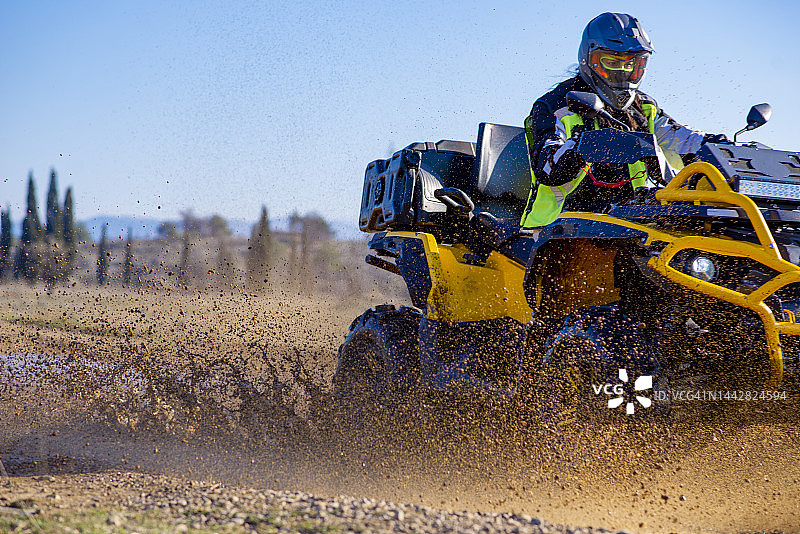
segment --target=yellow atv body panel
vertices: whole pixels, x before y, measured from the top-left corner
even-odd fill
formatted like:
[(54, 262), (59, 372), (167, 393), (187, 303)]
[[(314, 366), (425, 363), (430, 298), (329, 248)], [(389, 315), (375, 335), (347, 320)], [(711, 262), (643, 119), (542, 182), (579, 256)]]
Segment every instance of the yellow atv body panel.
[[(702, 162), (688, 165), (655, 197), (663, 204), (678, 202), (741, 208), (748, 216), (759, 242), (752, 243), (718, 235), (700, 235), (683, 231), (666, 231), (654, 223), (641, 224), (603, 214), (576, 212), (563, 213), (559, 218), (562, 222), (577, 219), (614, 225), (637, 231), (646, 246), (658, 241), (666, 245), (646, 263), (649, 267), (667, 279), (690, 290), (755, 312), (763, 323), (769, 355), (770, 367), (768, 387), (776, 387), (783, 379), (783, 356), (780, 335), (800, 335), (800, 323), (794, 322), (793, 313), (783, 314), (791, 320), (780, 320), (764, 301), (784, 286), (800, 282), (800, 267), (782, 259), (772, 234), (760, 210), (750, 198), (734, 191), (714, 166)], [(429, 319), (450, 323), (461, 323), (509, 317), (525, 325), (544, 306), (543, 299), (548, 299), (548, 311), (565, 316), (578, 308), (612, 303), (619, 299), (619, 291), (614, 282), (614, 264), (615, 248), (598, 245), (596, 240), (585, 238), (570, 239), (569, 249), (543, 257), (535, 275), (536, 297), (534, 302), (528, 303), (524, 290), (527, 266), (494, 251), (482, 262), (473, 262), (471, 249), (462, 244), (443, 245), (430, 233), (395, 231), (386, 236), (418, 240), (422, 243), (427, 262), (431, 284), (425, 315)], [(739, 291), (691, 276), (669, 265), (676, 254), (686, 249), (726, 256), (749, 258), (779, 273), (758, 288)], [(699, 183), (688, 184), (699, 175), (703, 176)]]

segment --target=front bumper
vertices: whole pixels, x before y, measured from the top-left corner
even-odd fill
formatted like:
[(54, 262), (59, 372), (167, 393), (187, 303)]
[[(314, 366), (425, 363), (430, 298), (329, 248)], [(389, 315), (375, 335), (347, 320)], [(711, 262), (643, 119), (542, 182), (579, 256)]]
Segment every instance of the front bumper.
[[(800, 347), (800, 323), (796, 322), (796, 314), (774, 309), (765, 301), (788, 286), (800, 283), (800, 268), (782, 258), (774, 238), (759, 209), (749, 197), (733, 191), (717, 169), (708, 163), (694, 163), (684, 169), (663, 189), (656, 194), (656, 198), (664, 204), (672, 202), (700, 202), (741, 207), (749, 218), (758, 239), (758, 244), (735, 240), (692, 235), (678, 238), (668, 244), (659, 255), (648, 260), (648, 266), (669, 280), (696, 292), (754, 311), (762, 321), (769, 355), (769, 378), (765, 387), (776, 388), (784, 381), (787, 371), (794, 375), (797, 371), (797, 352), (785, 351), (785, 347)], [(749, 258), (775, 271), (776, 275), (758, 287), (746, 293), (696, 278), (671, 266), (670, 261), (680, 252), (688, 249), (715, 254)]]

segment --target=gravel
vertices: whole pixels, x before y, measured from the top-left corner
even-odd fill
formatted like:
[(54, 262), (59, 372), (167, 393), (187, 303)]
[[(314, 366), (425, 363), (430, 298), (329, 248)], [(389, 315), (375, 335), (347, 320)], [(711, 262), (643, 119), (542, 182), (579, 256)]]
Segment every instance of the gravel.
[(347, 532), (439, 532), (462, 533), (494, 532), (523, 533), (575, 533), (606, 532), (602, 529), (585, 529), (553, 525), (525, 515), (472, 513), (448, 511), (417, 505), (409, 505), (365, 498), (358, 499), (345, 496), (325, 498), (302, 492), (247, 489), (224, 486), (220, 484), (193, 481), (127, 498), (121, 504), (124, 509), (145, 510), (168, 510), (172, 516), (184, 518), (191, 527), (236, 526), (255, 531), (266, 525), (272, 526), (280, 532), (297, 532), (299, 527), (306, 531), (340, 530)]
[[(170, 529), (176, 532), (218, 530), (238, 532), (392, 532), (493, 533), (562, 533), (579, 534), (609, 531), (603, 529), (570, 527), (551, 524), (526, 515), (449, 511), (418, 505), (401, 504), (380, 500), (342, 496), (327, 498), (296, 491), (279, 491), (237, 487), (205, 481), (187, 481), (159, 475), (124, 472), (99, 473), (52, 477), (15, 477), (12, 488), (0, 488), (0, 517), (5, 510), (12, 514), (26, 508), (26, 513), (41, 514), (62, 513), (66, 509), (97, 507), (108, 510), (104, 529), (135, 531), (140, 517), (160, 517), (171, 525)], [(100, 499), (85, 500), (88, 494), (105, 495)], [(25, 493), (39, 497), (35, 499), (19, 498)]]

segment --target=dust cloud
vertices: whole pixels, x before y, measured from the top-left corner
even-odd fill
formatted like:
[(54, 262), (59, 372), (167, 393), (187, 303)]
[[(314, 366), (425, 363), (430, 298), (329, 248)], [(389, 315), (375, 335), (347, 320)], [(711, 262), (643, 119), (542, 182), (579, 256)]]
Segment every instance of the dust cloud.
[(81, 473), (114, 470), (137, 471), (265, 488), (298, 490), (331, 496), (340, 494), (422, 504), (444, 509), (528, 514), (556, 523), (648, 532), (685, 531), (799, 531), (800, 523), (800, 432), (797, 403), (790, 402), (721, 408), (688, 420), (555, 431), (541, 425), (534, 411), (513, 401), (421, 394), (393, 413), (378, 413), (366, 425), (342, 426), (329, 390), (337, 350), (351, 320), (383, 294), (366, 294), (349, 299), (332, 294), (179, 292), (75, 286), (47, 292), (15, 284), (5, 287), (0, 306), (5, 311), (0, 328), (0, 456), (10, 476)]

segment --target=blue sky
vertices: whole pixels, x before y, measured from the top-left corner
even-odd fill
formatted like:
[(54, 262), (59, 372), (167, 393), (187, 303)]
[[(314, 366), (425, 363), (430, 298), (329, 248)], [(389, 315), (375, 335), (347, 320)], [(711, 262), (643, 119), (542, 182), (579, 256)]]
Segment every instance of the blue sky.
[(526, 2), (272, 2), (220, 1), (52, 2), (0, 0), (0, 204), (11, 206), (14, 220), (22, 218), (27, 174), (32, 170), (38, 183), (40, 205), (44, 202), (50, 166), (58, 171), (60, 189), (73, 185), (78, 218), (85, 219), (104, 213), (175, 219), (180, 211), (192, 207), (197, 214), (255, 219), (264, 203), (274, 216), (314, 210), (330, 219), (356, 221), (365, 164), (415, 141), (474, 140), (479, 121), (521, 125), (534, 99), (564, 77), (573, 63), (584, 24), (602, 11), (628, 12), (638, 17), (648, 31), (656, 49), (642, 87), (676, 120), (700, 129), (731, 134), (741, 127), (750, 105), (767, 100), (775, 109), (771, 123), (746, 136), (782, 149), (800, 149), (796, 128), (800, 117), (795, 95), (800, 84), (794, 40), (800, 8), (796, 2), (768, 0), (760, 2)]

